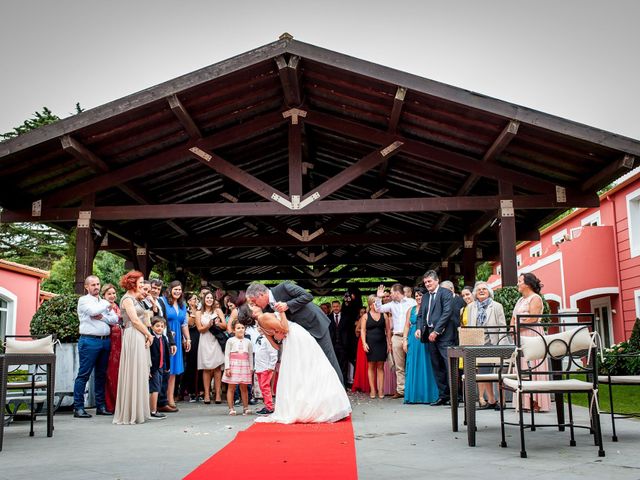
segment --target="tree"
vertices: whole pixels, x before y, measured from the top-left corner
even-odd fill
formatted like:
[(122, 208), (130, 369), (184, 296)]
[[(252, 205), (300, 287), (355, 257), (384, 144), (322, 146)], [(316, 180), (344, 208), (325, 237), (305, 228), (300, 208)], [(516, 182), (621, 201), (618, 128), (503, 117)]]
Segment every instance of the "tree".
[(0, 258), (47, 270), (51, 269), (55, 261), (60, 259), (64, 254), (67, 247), (68, 238), (66, 234), (45, 225), (28, 223), (16, 223), (10, 224), (2, 223), (0, 227)]
[[(0, 140), (4, 141), (13, 138), (40, 127), (54, 123), (60, 120), (60, 117), (52, 113), (47, 107), (43, 107), (42, 112), (35, 111), (33, 118), (27, 119), (20, 125), (9, 132), (0, 135)], [(76, 109), (75, 114), (80, 113), (83, 111), (79, 103), (76, 103), (75, 109)]]

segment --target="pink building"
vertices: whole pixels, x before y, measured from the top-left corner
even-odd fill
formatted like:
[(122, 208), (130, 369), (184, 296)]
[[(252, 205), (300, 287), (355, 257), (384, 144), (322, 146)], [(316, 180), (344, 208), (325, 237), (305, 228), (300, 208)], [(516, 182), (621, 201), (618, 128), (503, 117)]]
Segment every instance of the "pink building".
[[(540, 241), (524, 242), (517, 246), (517, 263), (519, 273), (532, 272), (545, 284), (542, 293), (554, 312), (592, 312), (596, 314), (598, 327), (604, 341), (608, 345), (627, 339), (630, 335), (635, 319), (640, 316), (640, 173), (635, 173), (601, 196), (599, 208), (579, 209), (541, 231)], [(500, 264), (495, 262), (493, 274), (488, 280), (494, 288), (501, 287)]]
[(49, 277), (49, 272), (32, 267), (0, 259), (0, 339), (7, 335), (14, 335), (29, 334), (30, 321), (44, 299), (49, 298), (51, 294), (41, 291), (40, 286), (43, 279)]

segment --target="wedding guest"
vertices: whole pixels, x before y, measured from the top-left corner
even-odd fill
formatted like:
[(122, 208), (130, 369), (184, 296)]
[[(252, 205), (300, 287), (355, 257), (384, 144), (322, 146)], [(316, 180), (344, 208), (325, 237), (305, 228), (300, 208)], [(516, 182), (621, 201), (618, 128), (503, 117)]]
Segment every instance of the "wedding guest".
[(163, 412), (178, 412), (174, 399), (176, 376), (184, 373), (183, 351), (189, 352), (191, 348), (191, 342), (187, 322), (186, 301), (185, 303), (181, 282), (176, 280), (170, 283), (167, 288), (164, 295), (161, 299), (162, 305), (166, 315), (167, 325), (167, 329), (171, 331), (175, 339), (176, 345), (176, 352), (171, 356), (170, 373), (167, 390), (167, 398), (168, 404), (160, 410)]
[[(511, 328), (515, 328), (517, 315), (531, 314), (533, 315), (542, 314), (544, 306), (540, 293), (543, 286), (539, 279), (532, 273), (526, 273), (519, 276), (517, 285), (521, 296), (514, 308), (510, 324)], [(547, 412), (550, 408), (550, 394), (533, 394), (533, 404), (531, 404), (531, 399), (530, 395), (523, 395), (524, 403), (523, 407), (526, 411), (532, 408), (537, 412)], [(525, 336), (535, 336), (544, 335), (544, 328), (539, 327), (531, 327), (521, 328), (520, 335)], [(520, 319), (520, 323), (539, 323), (539, 319), (534, 317)], [(548, 380), (548, 375), (533, 375), (532, 381), (539, 381)], [(546, 364), (543, 361), (535, 370), (549, 370)], [(518, 408), (518, 396), (514, 394), (514, 401), (516, 409)], [(527, 361), (523, 359), (523, 364)], [(530, 367), (522, 365), (526, 368)]]
[(404, 286), (403, 289), (404, 296), (408, 298), (414, 298), (413, 288), (409, 286)]
[(391, 349), (395, 366), (397, 381), (397, 390), (392, 398), (403, 398), (405, 385), (405, 353), (402, 344), (402, 338), (407, 311), (416, 304), (415, 300), (404, 297), (403, 286), (398, 283), (391, 286), (391, 300), (388, 304), (383, 304), (382, 299), (384, 295), (385, 291), (384, 285), (380, 285), (377, 291), (376, 308), (380, 313), (391, 313), (392, 326)]
[[(497, 345), (504, 342), (501, 341), (507, 338), (506, 325), (506, 320), (503, 307), (500, 303), (493, 300), (493, 292), (487, 283), (482, 281), (476, 283), (473, 292), (475, 300), (468, 308), (468, 326), (472, 326), (491, 327), (484, 333), (484, 345)], [(479, 409), (498, 408), (495, 396), (493, 383), (482, 382), (478, 384), (479, 398)], [(494, 366), (479, 365), (478, 370), (481, 374), (494, 373)]]
[(164, 372), (169, 372), (170, 358), (169, 342), (164, 333), (166, 326), (166, 321), (161, 316), (156, 316), (151, 319), (153, 335), (153, 340), (150, 349), (151, 363), (149, 383), (149, 395), (150, 417), (154, 419), (161, 419), (166, 418), (166, 415), (157, 411), (158, 407), (158, 396), (162, 386)]
[(227, 401), (229, 409), (229, 415), (236, 415), (237, 413), (234, 407), (234, 396), (235, 386), (239, 385), (241, 394), (243, 409), (243, 415), (251, 414), (248, 404), (248, 396), (247, 385), (252, 384), (253, 364), (253, 350), (251, 342), (244, 337), (245, 326), (236, 319), (232, 327), (235, 335), (227, 341), (225, 351), (225, 369), (222, 381), (228, 384), (227, 395)]
[(143, 296), (143, 273), (133, 270), (121, 277), (120, 284), (126, 291), (120, 302), (124, 329), (122, 341), (122, 350), (118, 381), (118, 389), (113, 424), (134, 424), (143, 423), (150, 418), (149, 395), (149, 387), (150, 359), (149, 348), (153, 340), (153, 336), (145, 325), (145, 310), (141, 303)]
[(324, 302), (320, 304), (320, 307), (324, 314), (328, 316), (329, 316), (331, 312), (331, 304), (327, 302)]
[(456, 330), (460, 325), (460, 316), (458, 312), (461, 312), (462, 308), (464, 308), (466, 304), (465, 300), (459, 295), (456, 294), (454, 286), (452, 282), (448, 280), (440, 282), (440, 287), (448, 289), (453, 295), (452, 303), (453, 313), (454, 311), (453, 317), (455, 324)]
[[(392, 354), (388, 354), (387, 360), (384, 364), (384, 395), (394, 395), (397, 391), (396, 372)], [(387, 305), (391, 300), (390, 292), (387, 288), (383, 294), (382, 303)], [(384, 313), (385, 323), (391, 325), (391, 315), (388, 313)], [(391, 330), (386, 334), (390, 339)]]
[(204, 404), (211, 404), (211, 381), (213, 375), (214, 381), (214, 386), (215, 404), (221, 404), (221, 380), (222, 376), (221, 367), (224, 363), (224, 353), (218, 340), (210, 330), (213, 327), (222, 331), (226, 330), (226, 324), (223, 313), (219, 308), (215, 309), (215, 300), (212, 292), (208, 291), (203, 297), (201, 309), (196, 312), (196, 325), (200, 335), (198, 350), (197, 355), (198, 360), (197, 369), (202, 370), (204, 390)]
[(228, 313), (226, 316), (227, 328), (227, 332), (232, 336), (234, 335), (233, 326), (232, 328), (233, 323), (238, 317), (238, 310), (246, 301), (246, 295), (244, 290), (240, 290), (236, 295), (231, 295), (227, 303), (228, 309)]
[(255, 343), (254, 355), (255, 365), (255, 370), (261, 394), (263, 399), (264, 407), (256, 412), (258, 415), (268, 415), (274, 412), (273, 398), (271, 388), (271, 383), (278, 358), (278, 352), (271, 344), (264, 334), (260, 333)]
[(194, 293), (188, 295), (187, 306), (187, 324), (190, 341), (191, 339), (190, 349), (185, 355), (184, 372), (181, 379), (180, 391), (184, 398), (188, 398), (190, 402), (202, 401), (204, 394), (204, 388), (202, 372), (198, 370), (198, 355), (200, 336), (196, 323), (196, 315), (199, 309), (198, 304), (200, 303), (197, 295)]
[(86, 412), (84, 405), (84, 399), (86, 384), (95, 369), (94, 386), (96, 406), (96, 415), (113, 415), (107, 409), (105, 403), (105, 383), (111, 344), (110, 339), (110, 325), (118, 323), (118, 316), (113, 309), (111, 302), (100, 298), (100, 279), (92, 274), (85, 279), (84, 286), (87, 294), (79, 298), (77, 309), (80, 337), (78, 344), (79, 364), (78, 372), (74, 384), (74, 418), (91, 418), (90, 414)]
[(403, 333), (403, 347), (406, 354), (406, 373), (405, 394), (404, 403), (414, 404), (415, 403), (431, 403), (437, 400), (438, 396), (438, 390), (431, 363), (429, 352), (427, 346), (414, 336), (417, 328), (417, 313), (420, 307), (425, 291), (423, 287), (417, 287), (415, 293), (415, 298), (417, 305), (413, 307), (407, 312), (407, 316)]
[(376, 296), (370, 295), (367, 300), (369, 310), (367, 314), (360, 319), (360, 338), (367, 357), (368, 365), (368, 378), (369, 382), (370, 398), (375, 398), (377, 393), (379, 398), (384, 398), (384, 363), (389, 352), (389, 342), (387, 336), (389, 329), (385, 319), (384, 315), (379, 312), (377, 308)]
[(367, 356), (360, 338), (361, 336), (361, 328), (362, 318), (366, 316), (367, 310), (363, 307), (360, 311), (360, 316), (356, 322), (355, 329), (356, 337), (358, 341), (357, 353), (353, 383), (351, 388), (352, 392), (362, 391), (364, 393), (369, 393), (370, 389), (368, 377), (368, 363)]
[(120, 308), (117, 303), (117, 294), (115, 286), (111, 284), (105, 284), (102, 288), (101, 293), (103, 298), (110, 302), (112, 310), (118, 317), (118, 322), (114, 324), (110, 325), (110, 338), (111, 344), (106, 375), (105, 392), (105, 402), (106, 410), (110, 412), (114, 412), (117, 393), (117, 387), (122, 341), (122, 332)]

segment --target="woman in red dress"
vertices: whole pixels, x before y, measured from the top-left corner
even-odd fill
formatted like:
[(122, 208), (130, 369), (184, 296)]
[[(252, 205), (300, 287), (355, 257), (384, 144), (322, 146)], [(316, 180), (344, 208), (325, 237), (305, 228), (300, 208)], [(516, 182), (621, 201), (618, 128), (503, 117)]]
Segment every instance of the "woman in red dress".
[(114, 285), (110, 284), (105, 284), (101, 290), (102, 297), (111, 303), (113, 311), (118, 315), (119, 320), (117, 324), (110, 326), (111, 330), (110, 334), (111, 346), (106, 374), (105, 395), (105, 404), (107, 411), (113, 412), (115, 408), (120, 360), (122, 339), (122, 333), (120, 309), (116, 301), (117, 293)]
[(368, 362), (366, 353), (360, 340), (360, 322), (362, 321), (363, 315), (366, 322), (366, 310), (363, 306), (360, 311), (360, 314), (355, 326), (355, 331), (358, 342), (354, 378), (352, 386), (352, 392), (361, 391), (365, 393), (370, 393), (370, 387), (368, 377)]

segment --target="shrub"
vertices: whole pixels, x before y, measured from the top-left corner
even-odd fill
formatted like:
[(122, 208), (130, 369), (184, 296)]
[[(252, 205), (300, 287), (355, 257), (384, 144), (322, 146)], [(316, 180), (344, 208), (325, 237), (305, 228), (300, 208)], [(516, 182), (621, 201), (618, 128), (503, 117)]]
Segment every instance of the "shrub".
[(78, 341), (79, 335), (79, 322), (77, 314), (77, 307), (79, 296), (75, 294), (68, 294), (64, 295), (60, 295), (44, 302), (32, 318), (30, 328), (31, 335), (44, 335), (55, 334), (58, 340), (69, 343)]
[(631, 335), (628, 341), (624, 341), (607, 348), (603, 349), (603, 358), (598, 357), (600, 373), (614, 375), (640, 375), (640, 320), (636, 319)]
[[(507, 286), (502, 288), (495, 290), (493, 299), (498, 303), (502, 304), (507, 322), (509, 322), (513, 314), (514, 307), (521, 296), (516, 286)], [(542, 298), (543, 304), (543, 313), (546, 314), (550, 313), (549, 305), (544, 298)]]

